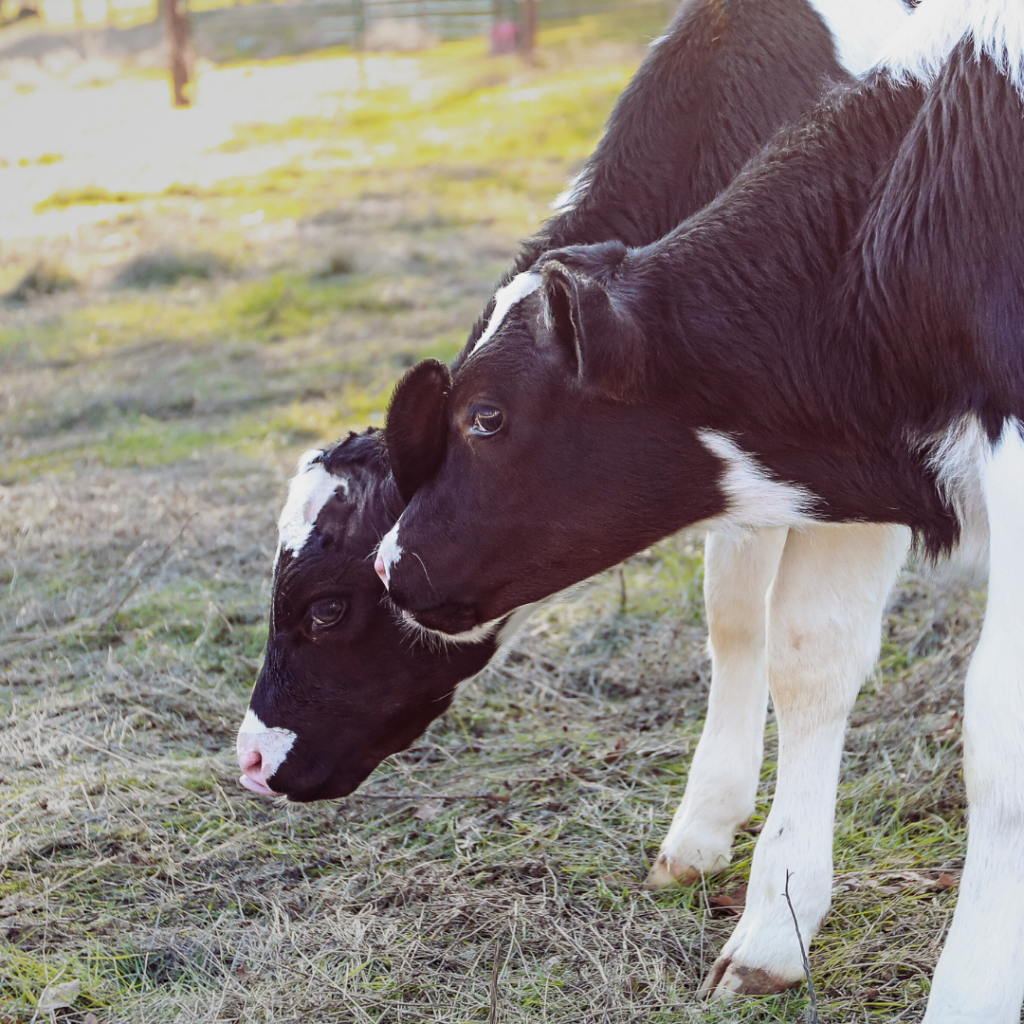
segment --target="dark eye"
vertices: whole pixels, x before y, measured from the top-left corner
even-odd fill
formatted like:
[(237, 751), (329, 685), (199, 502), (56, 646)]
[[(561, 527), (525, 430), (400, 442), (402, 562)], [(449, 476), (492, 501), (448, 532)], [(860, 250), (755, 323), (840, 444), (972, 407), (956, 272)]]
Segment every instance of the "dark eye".
[(470, 410), (471, 422), (470, 433), (477, 436), (490, 436), (498, 432), (503, 424), (503, 413), (498, 409), (487, 406), (473, 406)]
[(315, 603), (310, 607), (309, 615), (312, 626), (316, 629), (323, 629), (337, 624), (345, 614), (346, 606), (345, 602), (335, 599), (326, 599)]

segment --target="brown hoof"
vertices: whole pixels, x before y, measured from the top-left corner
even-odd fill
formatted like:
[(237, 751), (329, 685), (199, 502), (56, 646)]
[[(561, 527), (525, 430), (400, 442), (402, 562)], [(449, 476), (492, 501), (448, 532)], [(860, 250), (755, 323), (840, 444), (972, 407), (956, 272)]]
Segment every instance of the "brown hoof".
[(660, 854), (649, 872), (643, 884), (644, 889), (655, 890), (675, 886), (682, 886), (691, 885), (700, 880), (701, 874), (695, 867), (677, 864), (664, 854)]
[(759, 968), (752, 968), (733, 964), (731, 959), (719, 957), (698, 991), (699, 997), (716, 1001), (723, 1000), (740, 995), (776, 995), (799, 985), (802, 980), (787, 981)]

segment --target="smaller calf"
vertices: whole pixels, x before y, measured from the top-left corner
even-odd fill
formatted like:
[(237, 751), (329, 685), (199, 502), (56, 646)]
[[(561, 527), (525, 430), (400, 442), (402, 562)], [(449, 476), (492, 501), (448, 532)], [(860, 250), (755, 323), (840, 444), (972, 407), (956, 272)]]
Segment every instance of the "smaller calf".
[(280, 519), (267, 654), (237, 740), (242, 785), (262, 795), (285, 794), (299, 802), (351, 794), (385, 757), (409, 746), (450, 703), (458, 683), (479, 671), (493, 655), (501, 638), (497, 632), (470, 644), (427, 642), (390, 605), (371, 562), (382, 529), (397, 518), (402, 506), (390, 474), (381, 433), (371, 430), (342, 441), (325, 451), (307, 453), (300, 463)]

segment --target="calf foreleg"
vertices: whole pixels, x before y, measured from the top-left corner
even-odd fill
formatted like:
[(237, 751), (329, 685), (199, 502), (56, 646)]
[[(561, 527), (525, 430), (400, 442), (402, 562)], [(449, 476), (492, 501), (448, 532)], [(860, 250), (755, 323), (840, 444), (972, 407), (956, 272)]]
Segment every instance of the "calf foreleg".
[(987, 610), (981, 636), (965, 681), (964, 756), (969, 812), (967, 856), (952, 925), (936, 970), (924, 1020), (926, 1024), (1018, 1024), (1024, 991), (1024, 632), (1021, 621), (1024, 599), (1024, 444), (1011, 426), (985, 468), (982, 477), (990, 530), (990, 566)]
[(739, 538), (709, 532), (706, 543), (704, 591), (712, 662), (712, 675), (705, 726), (694, 754), (684, 795), (645, 884), (651, 888), (693, 881), (728, 864), (735, 830), (747, 820), (754, 810), (761, 763), (768, 688), (766, 660), (766, 597), (784, 549), (787, 529), (771, 527)]
[(768, 603), (768, 677), (779, 733), (778, 778), (773, 804), (755, 849), (744, 913), (700, 991), (719, 998), (735, 993), (757, 994), (781, 991), (802, 981), (802, 965), (793, 920), (784, 896), (788, 872), (789, 889), (804, 945), (811, 941), (829, 908), (832, 882), (832, 835), (840, 759), (848, 714), (863, 680), (876, 662), (884, 604), (906, 554), (910, 536), (904, 528), (875, 525), (823, 525), (790, 532)]

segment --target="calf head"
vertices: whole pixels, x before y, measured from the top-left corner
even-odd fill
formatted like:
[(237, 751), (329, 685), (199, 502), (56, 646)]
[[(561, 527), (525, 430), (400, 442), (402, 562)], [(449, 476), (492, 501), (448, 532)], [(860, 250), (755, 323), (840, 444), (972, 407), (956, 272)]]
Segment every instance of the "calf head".
[(382, 435), (370, 430), (322, 451), (306, 453), (300, 463), (279, 522), (280, 536), (266, 656), (237, 740), (243, 786), (263, 794), (283, 793), (299, 802), (350, 794), (384, 758), (408, 746), (449, 706), (458, 683), (483, 668), (498, 644), (490, 634), (476, 643), (441, 645), (404, 621), (389, 601), (372, 565), (379, 539), (395, 521), (403, 505), (391, 476)]
[[(649, 358), (652, 339), (646, 338), (626, 285), (629, 255), (619, 242), (553, 251), (498, 292), (488, 327), (458, 362), (453, 378), (433, 360), (415, 366), (395, 391), (385, 431), (398, 486), (411, 503), (381, 544), (376, 566), (394, 601), (426, 627), (457, 637), (607, 568), (678, 528), (719, 513), (725, 502), (715, 483), (720, 463), (699, 441), (676, 404), (658, 403)], [(680, 485), (688, 474), (707, 483), (700, 489)]]

